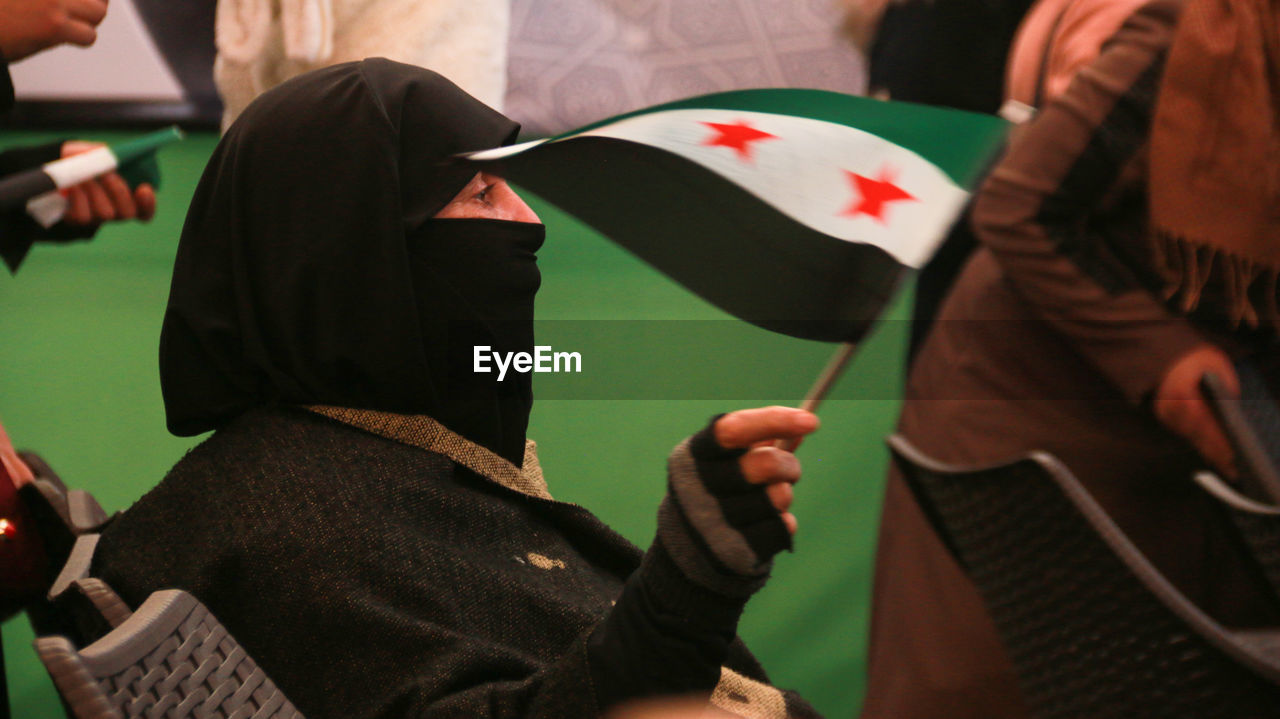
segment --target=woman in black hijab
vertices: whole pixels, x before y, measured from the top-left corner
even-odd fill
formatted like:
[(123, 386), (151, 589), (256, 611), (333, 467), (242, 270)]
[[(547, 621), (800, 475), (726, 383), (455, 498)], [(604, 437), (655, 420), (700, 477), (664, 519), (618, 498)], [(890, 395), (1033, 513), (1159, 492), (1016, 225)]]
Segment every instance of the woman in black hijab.
[[(533, 253), (542, 242), (542, 224), (434, 219), (475, 172), (441, 165), (441, 160), (462, 151), (508, 144), (519, 127), (437, 76), (429, 78), (387, 61), (335, 66), (262, 97), (245, 120), (233, 126), (215, 152), (193, 200), (183, 234), (162, 334), (161, 374), (170, 431), (189, 436), (213, 429), (250, 407), (266, 403), (324, 404), (426, 414), (519, 465), (523, 455), (525, 426), (531, 400), (528, 379), (451, 388), (451, 366), (443, 338), (449, 338), (451, 320), (465, 321), (481, 315), (509, 320), (494, 328), (516, 335), (532, 331), (533, 297), (539, 282)], [(510, 336), (498, 344), (521, 345), (532, 337)]]
[(500, 352), (531, 351), (542, 225), (503, 181), (446, 162), (455, 153), (509, 143), (519, 128), (434, 73), (380, 59), (330, 67), (296, 78), (259, 97), (228, 131), (205, 171), (184, 227), (161, 342), (161, 377), (170, 430), (183, 435), (217, 430), (176, 465), (162, 483), (104, 530), (93, 569), (135, 606), (161, 587), (182, 587), (203, 600), (307, 717), (592, 717), (630, 699), (689, 692), (753, 716), (814, 716), (802, 699), (769, 686), (759, 666), (734, 636), (742, 606), (767, 578), (773, 554), (789, 545), (795, 519), (786, 512), (800, 466), (771, 441), (813, 432), (817, 419), (799, 410), (768, 408), (726, 414), (673, 452), (656, 541), (644, 554), (580, 507), (552, 500), (525, 432), (531, 403), (529, 374), (512, 373), (504, 380), (471, 371), (472, 348), (483, 343)]

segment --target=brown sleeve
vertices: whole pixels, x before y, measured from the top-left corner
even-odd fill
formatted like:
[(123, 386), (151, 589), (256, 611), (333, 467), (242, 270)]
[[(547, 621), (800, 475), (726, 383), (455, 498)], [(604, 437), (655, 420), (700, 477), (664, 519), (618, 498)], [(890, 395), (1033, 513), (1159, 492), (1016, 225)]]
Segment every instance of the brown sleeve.
[[(1167, 366), (1202, 340), (1187, 321), (1170, 313), (1139, 281), (1141, 253), (1123, 249), (1144, 248), (1145, 204), (1133, 171), (1145, 147), (1164, 55), (1176, 20), (1178, 0), (1155, 0), (1140, 8), (1107, 45), (1097, 60), (1081, 71), (1064, 95), (1046, 106), (1032, 124), (1021, 129), (1003, 159), (988, 178), (975, 202), (973, 220), (979, 240), (993, 252), (1013, 288), (1131, 400), (1138, 401), (1155, 389)], [(1130, 233), (1131, 237), (1107, 238), (1120, 232)]]
[(1068, 88), (1072, 80), (1082, 69), (1097, 59), (1103, 46), (1118, 30), (1133, 13), (1146, 4), (1145, 0), (1074, 0), (1063, 16), (1058, 32), (1054, 34), (1046, 72), (1044, 95), (1046, 99), (1059, 96)]

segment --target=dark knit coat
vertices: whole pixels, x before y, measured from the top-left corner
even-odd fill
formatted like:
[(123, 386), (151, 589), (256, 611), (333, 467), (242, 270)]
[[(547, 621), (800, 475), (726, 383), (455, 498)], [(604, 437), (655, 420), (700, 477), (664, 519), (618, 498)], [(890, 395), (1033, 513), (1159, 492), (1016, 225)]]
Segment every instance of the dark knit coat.
[[(659, 546), (644, 554), (584, 509), (549, 498), (532, 451), (516, 477), (490, 472), (484, 463), (496, 457), (435, 424), (428, 449), (386, 428), (360, 429), (298, 408), (253, 410), (215, 433), (181, 460), (160, 485), (106, 528), (93, 569), (135, 607), (155, 590), (179, 586), (203, 601), (307, 717), (592, 717), (622, 697), (712, 688), (680, 685), (684, 676), (718, 677), (712, 701), (754, 716), (814, 716), (803, 700), (767, 686), (764, 672), (732, 633), (743, 604), (704, 591), (683, 578)], [(729, 627), (724, 656), (708, 656), (703, 642), (688, 640), (704, 623), (717, 632)], [(660, 605), (660, 612), (634, 611), (640, 605)]]

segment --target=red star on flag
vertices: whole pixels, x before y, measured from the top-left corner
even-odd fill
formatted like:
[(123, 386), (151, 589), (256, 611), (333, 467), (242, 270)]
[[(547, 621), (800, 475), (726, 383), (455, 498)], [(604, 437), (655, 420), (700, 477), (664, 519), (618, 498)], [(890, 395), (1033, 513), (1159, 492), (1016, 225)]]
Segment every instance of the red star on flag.
[(894, 173), (886, 166), (880, 170), (878, 178), (874, 179), (845, 170), (860, 197), (841, 214), (845, 216), (856, 217), (864, 214), (870, 216), (882, 224), (888, 224), (884, 214), (886, 203), (901, 201), (919, 201), (914, 196), (908, 193), (894, 183)]
[(739, 120), (732, 124), (705, 122), (701, 123), (716, 131), (717, 135), (706, 140), (702, 144), (706, 146), (723, 146), (735, 150), (741, 160), (749, 163), (752, 159), (752, 143), (772, 139), (779, 139), (774, 135), (767, 133), (750, 126), (747, 122)]

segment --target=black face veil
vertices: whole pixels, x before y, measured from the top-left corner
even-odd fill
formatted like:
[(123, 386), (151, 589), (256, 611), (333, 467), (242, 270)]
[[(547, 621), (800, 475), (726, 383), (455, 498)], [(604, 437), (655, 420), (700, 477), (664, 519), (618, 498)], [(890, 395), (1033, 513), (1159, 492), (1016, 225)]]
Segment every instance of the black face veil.
[(542, 226), (487, 220), (431, 220), (475, 173), (441, 162), (453, 154), (512, 142), (519, 127), (433, 72), (378, 59), (330, 67), (293, 79), (262, 95), (238, 119), (215, 150), (194, 197), (181, 237), (161, 340), (161, 377), (169, 430), (182, 436), (217, 428), (251, 407), (276, 403), (323, 404), (430, 415), (457, 432), (520, 464), (531, 398), (528, 376), (477, 376), (466, 363), (477, 342), (501, 351), (529, 350), (532, 345), (532, 312), (538, 277), (533, 252), (541, 242)]

